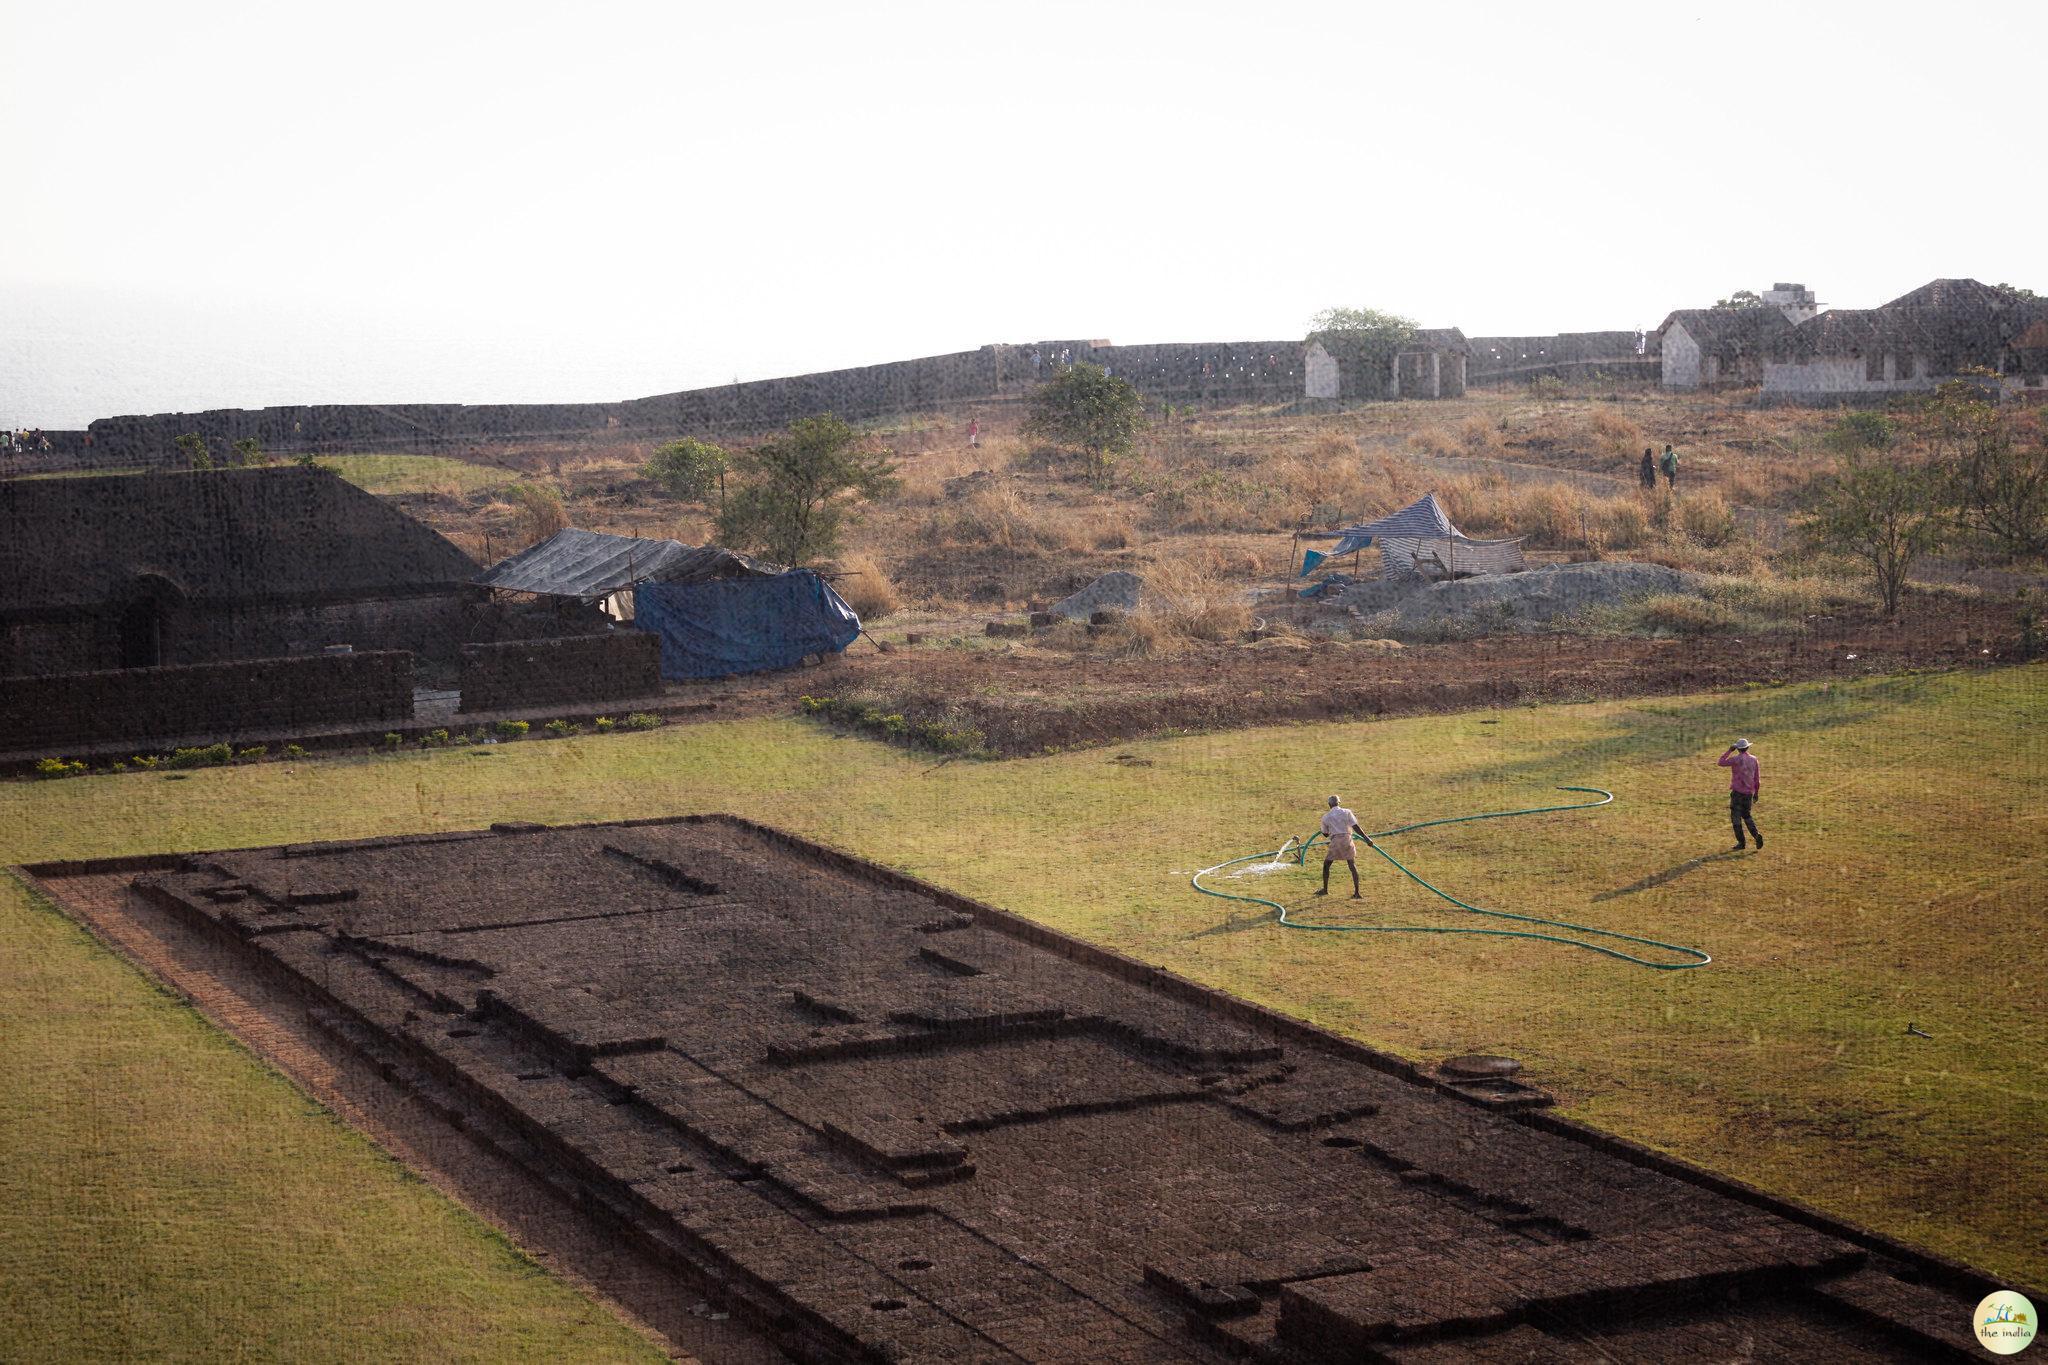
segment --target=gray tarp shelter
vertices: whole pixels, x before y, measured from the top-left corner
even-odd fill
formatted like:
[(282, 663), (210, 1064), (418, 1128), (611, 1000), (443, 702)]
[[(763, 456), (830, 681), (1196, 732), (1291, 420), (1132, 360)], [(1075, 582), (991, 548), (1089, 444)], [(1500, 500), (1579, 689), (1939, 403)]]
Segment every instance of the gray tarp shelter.
[(662, 676), (667, 679), (723, 676), (795, 665), (807, 656), (843, 650), (859, 633), (858, 618), (821, 577), (806, 570), (788, 570), (718, 546), (689, 546), (673, 540), (626, 537), (569, 528), (495, 566), (474, 580), (486, 588), (604, 604), (609, 616), (661, 637)]
[(597, 602), (645, 582), (704, 582), (726, 577), (773, 576), (783, 569), (718, 546), (689, 546), (675, 540), (631, 537), (567, 528), (496, 565), (474, 580), (478, 585), (493, 589)]
[(1335, 531), (1298, 533), (1300, 539), (1328, 539), (1338, 542), (1325, 556), (1330, 560), (1372, 545), (1380, 549), (1385, 572), (1398, 576), (1448, 577), (1518, 572), (1526, 568), (1521, 537), (1502, 540), (1473, 540), (1457, 530), (1433, 492), (1412, 504), (1378, 520)]
[(631, 590), (642, 583), (705, 583), (733, 577), (774, 577), (783, 568), (713, 544), (685, 544), (679, 540), (652, 540), (643, 536), (611, 536), (599, 530), (579, 530), (571, 525), (475, 578), (480, 586), (600, 604), (613, 620), (631, 620)]

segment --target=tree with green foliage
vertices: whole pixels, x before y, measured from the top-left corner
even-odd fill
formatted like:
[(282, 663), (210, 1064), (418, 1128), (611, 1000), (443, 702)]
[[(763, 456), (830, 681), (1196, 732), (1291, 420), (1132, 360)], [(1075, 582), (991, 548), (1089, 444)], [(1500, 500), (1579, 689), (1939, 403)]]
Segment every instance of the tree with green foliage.
[(1713, 307), (1719, 309), (1741, 309), (1760, 308), (1765, 306), (1765, 301), (1756, 292), (1749, 290), (1737, 290), (1728, 297), (1716, 300)]
[(1891, 418), (1882, 412), (1869, 409), (1859, 409), (1847, 413), (1833, 423), (1822, 438), (1825, 446), (1837, 455), (1860, 451), (1880, 451), (1890, 449), (1896, 440), (1896, 427)]
[(259, 439), (254, 437), (237, 438), (231, 445), (232, 455), (230, 463), (242, 467), (256, 467), (268, 463)]
[(188, 433), (173, 439), (174, 446), (185, 458), (190, 468), (196, 470), (210, 470), (214, 468), (214, 463), (205, 440), (196, 433)]
[(1419, 328), (1410, 318), (1369, 308), (1330, 307), (1313, 317), (1306, 342), (1321, 345), (1338, 363), (1344, 397), (1383, 398), (1390, 390), (1393, 359), (1413, 341)]
[(2039, 301), (2043, 296), (2030, 289), (2002, 282), (1991, 287), (1996, 291), (2018, 301)]
[(1905, 581), (1915, 560), (1942, 548), (1951, 530), (1944, 473), (1929, 463), (1896, 459), (1887, 452), (1857, 450), (1844, 454), (1836, 471), (1816, 485), (1813, 507), (1803, 527), (1809, 544), (1816, 549), (1844, 554), (1864, 562), (1870, 568), (1886, 618), (1897, 616)]
[(2019, 557), (2048, 553), (2048, 443), (2037, 424), (2021, 425), (2010, 412), (1988, 399), (1982, 389), (1968, 378), (1941, 383), (1915, 414), (1915, 429), (1937, 465), (1948, 473), (1951, 500), (1958, 525), (1981, 545), (2001, 554)]
[(832, 555), (838, 551), (840, 530), (849, 510), (861, 500), (881, 496), (896, 487), (895, 468), (889, 452), (864, 449), (861, 436), (839, 418), (830, 415), (794, 420), (781, 438), (734, 456), (732, 462), (740, 481), (715, 518), (722, 541), (731, 548), (758, 552), (795, 568)]
[(656, 450), (642, 469), (643, 476), (656, 483), (670, 496), (689, 501), (705, 501), (715, 489), (720, 510), (725, 506), (725, 482), (732, 461), (728, 452), (718, 445), (687, 438), (664, 445)]
[(1084, 362), (1065, 369), (1031, 393), (1026, 429), (1082, 454), (1091, 481), (1099, 485), (1106, 484), (1116, 461), (1128, 455), (1145, 423), (1142, 396), (1127, 379), (1109, 374), (1104, 367)]

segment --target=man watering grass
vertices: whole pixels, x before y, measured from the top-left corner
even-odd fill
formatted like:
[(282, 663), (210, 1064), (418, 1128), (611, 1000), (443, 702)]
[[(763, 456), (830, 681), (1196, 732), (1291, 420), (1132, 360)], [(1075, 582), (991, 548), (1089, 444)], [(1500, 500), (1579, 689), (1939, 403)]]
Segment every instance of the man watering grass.
[(1322, 818), (1320, 829), (1327, 839), (1326, 854), (1323, 863), (1323, 884), (1317, 895), (1328, 895), (1331, 863), (1340, 859), (1349, 865), (1353, 887), (1352, 899), (1362, 898), (1353, 835), (1371, 845), (1371, 840), (1357, 824), (1353, 813), (1340, 805), (1339, 797), (1333, 795), (1328, 798), (1329, 809)]
[(1737, 740), (1718, 760), (1720, 766), (1731, 769), (1730, 816), (1735, 838), (1734, 851), (1742, 851), (1745, 847), (1745, 823), (1758, 851), (1764, 847), (1764, 840), (1753, 819), (1753, 807), (1760, 790), (1760, 767), (1757, 759), (1749, 753), (1751, 742), (1743, 737)]

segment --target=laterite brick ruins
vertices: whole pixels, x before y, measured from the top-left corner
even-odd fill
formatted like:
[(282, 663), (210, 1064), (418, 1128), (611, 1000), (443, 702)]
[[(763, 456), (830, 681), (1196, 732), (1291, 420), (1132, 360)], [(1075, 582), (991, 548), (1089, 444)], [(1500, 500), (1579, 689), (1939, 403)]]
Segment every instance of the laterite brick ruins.
[(699, 1292), (799, 1360), (1035, 1361), (1898, 1358), (1967, 1351), (1972, 1286), (1961, 1272), (1554, 1119), (1457, 1092), (1398, 1062), (880, 868), (736, 819), (695, 818), (579, 827), (498, 826), (491, 831), (192, 855), (131, 873), (134, 892), (293, 974), (317, 1022), (437, 1099), (448, 1116), (650, 1248)]

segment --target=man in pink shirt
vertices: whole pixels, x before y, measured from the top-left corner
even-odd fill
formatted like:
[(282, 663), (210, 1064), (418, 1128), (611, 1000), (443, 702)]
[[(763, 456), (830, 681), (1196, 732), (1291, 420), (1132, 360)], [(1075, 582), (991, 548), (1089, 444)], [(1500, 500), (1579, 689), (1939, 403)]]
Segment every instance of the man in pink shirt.
[(1745, 849), (1744, 825), (1759, 851), (1764, 847), (1764, 840), (1753, 819), (1753, 808), (1760, 790), (1760, 767), (1757, 759), (1750, 752), (1751, 742), (1745, 738), (1736, 741), (1719, 759), (1719, 766), (1731, 769), (1730, 815), (1735, 837), (1734, 851)]

